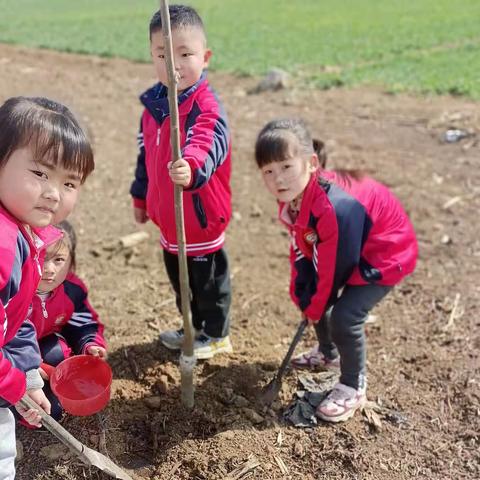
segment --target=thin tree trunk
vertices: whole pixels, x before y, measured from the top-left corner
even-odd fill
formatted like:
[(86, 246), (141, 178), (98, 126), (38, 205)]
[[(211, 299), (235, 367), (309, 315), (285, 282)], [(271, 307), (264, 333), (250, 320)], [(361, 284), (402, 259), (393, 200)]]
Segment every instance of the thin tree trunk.
[[(188, 408), (194, 408), (194, 388), (193, 377), (195, 362), (193, 347), (194, 337), (190, 306), (190, 293), (188, 276), (183, 206), (183, 186), (175, 185), (174, 189), (175, 215), (178, 252), (181, 302), (181, 306), (185, 336), (180, 361), (182, 403)], [(177, 82), (173, 58), (173, 49), (171, 35), (170, 19), (167, 0), (160, 0), (162, 27), (164, 39), (168, 78), (168, 96), (170, 115), (172, 158), (173, 163), (181, 158), (178, 105), (177, 96)]]

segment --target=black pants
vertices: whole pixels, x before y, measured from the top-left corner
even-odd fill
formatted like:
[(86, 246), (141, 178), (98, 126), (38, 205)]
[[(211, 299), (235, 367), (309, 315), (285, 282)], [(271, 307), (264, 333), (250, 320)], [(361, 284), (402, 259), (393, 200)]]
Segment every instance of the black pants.
[(328, 358), (334, 358), (340, 354), (340, 367), (341, 371), (340, 382), (353, 388), (357, 389), (364, 386), (366, 367), (365, 321), (369, 312), (393, 288), (390, 286), (376, 285), (354, 286), (346, 286), (337, 300), (333, 305), (331, 312), (314, 325), (319, 343), (319, 350)]
[[(39, 347), (44, 362), (53, 366), (56, 366), (71, 355), (71, 351), (64, 338), (55, 334), (51, 334), (43, 338), (39, 341)], [(43, 390), (47, 398), (51, 404), (51, 416), (58, 420), (62, 417), (63, 409), (58, 399), (53, 392), (48, 381), (46, 381)]]
[[(206, 335), (217, 338), (228, 335), (230, 320), (229, 312), (231, 303), (231, 287), (227, 256), (224, 248), (205, 256), (187, 257), (187, 264), (191, 294), (191, 302), (192, 322), (195, 329), (204, 331)], [(178, 259), (177, 255), (164, 251), (164, 261), (169, 279), (175, 291), (177, 307), (181, 312), (181, 304)]]

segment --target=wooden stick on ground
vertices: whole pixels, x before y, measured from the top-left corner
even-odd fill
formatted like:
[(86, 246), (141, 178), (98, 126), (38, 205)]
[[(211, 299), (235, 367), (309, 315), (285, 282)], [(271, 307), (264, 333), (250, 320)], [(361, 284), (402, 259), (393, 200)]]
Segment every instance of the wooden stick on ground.
[(87, 465), (96, 467), (112, 477), (123, 480), (133, 480), (133, 478), (106, 456), (88, 447), (79, 441), (49, 415), (44, 412), (42, 408), (38, 405), (28, 396), (24, 395), (20, 402), (23, 407), (27, 409), (34, 409), (38, 411), (41, 417), (43, 426), (53, 434), (58, 439), (77, 455), (80, 460)]
[[(182, 403), (188, 408), (194, 408), (194, 389), (193, 378), (195, 362), (195, 358), (193, 349), (194, 335), (190, 307), (190, 295), (188, 275), (183, 207), (183, 186), (175, 185), (174, 191), (176, 230), (178, 248), (179, 270), (181, 298), (181, 306), (185, 336), (180, 361)], [(167, 64), (168, 82), (168, 96), (170, 115), (170, 121), (172, 156), (172, 161), (175, 162), (181, 158), (179, 126), (179, 118), (177, 98), (177, 81), (173, 58), (173, 48), (171, 34), (170, 18), (167, 0), (160, 0), (160, 10), (165, 49), (165, 56)]]

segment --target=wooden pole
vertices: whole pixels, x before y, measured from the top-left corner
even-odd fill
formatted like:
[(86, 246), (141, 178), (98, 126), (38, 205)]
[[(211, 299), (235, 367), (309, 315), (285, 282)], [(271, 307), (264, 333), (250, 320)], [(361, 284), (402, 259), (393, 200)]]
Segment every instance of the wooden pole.
[[(190, 306), (190, 295), (187, 262), (183, 207), (183, 187), (175, 184), (174, 189), (175, 217), (178, 251), (181, 304), (184, 331), (185, 335), (180, 360), (181, 384), (181, 393), (182, 403), (188, 408), (194, 408), (194, 384), (193, 379), (195, 360), (193, 347), (194, 335)], [(174, 162), (181, 158), (178, 105), (177, 96), (177, 78), (173, 58), (173, 49), (171, 33), (170, 17), (168, 7), (168, 0), (160, 0), (160, 9), (167, 67), (168, 81), (168, 96), (170, 115), (170, 127), (171, 133), (170, 137), (172, 150), (172, 161)]]

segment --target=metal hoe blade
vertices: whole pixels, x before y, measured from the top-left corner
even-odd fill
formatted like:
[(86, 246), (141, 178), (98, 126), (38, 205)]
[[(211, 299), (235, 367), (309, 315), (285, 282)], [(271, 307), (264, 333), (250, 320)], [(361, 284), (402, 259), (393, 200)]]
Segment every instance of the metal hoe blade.
[(298, 343), (302, 337), (305, 329), (308, 323), (306, 319), (303, 319), (298, 328), (280, 367), (275, 377), (264, 389), (260, 398), (261, 402), (266, 405), (271, 405), (277, 397), (282, 385), (283, 376), (290, 363), (291, 358)]

